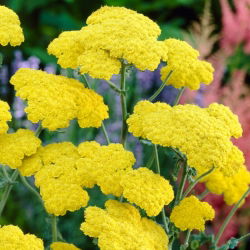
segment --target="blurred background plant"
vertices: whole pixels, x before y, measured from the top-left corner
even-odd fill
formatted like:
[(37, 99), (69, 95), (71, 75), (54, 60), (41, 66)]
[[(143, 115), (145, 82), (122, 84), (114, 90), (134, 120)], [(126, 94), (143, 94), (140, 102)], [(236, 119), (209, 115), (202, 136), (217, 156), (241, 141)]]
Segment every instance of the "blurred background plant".
[[(18, 68), (26, 67), (44, 70), (48, 72), (72, 76), (76, 72), (69, 70), (61, 70), (55, 63), (55, 58), (48, 55), (46, 50), (49, 42), (59, 35), (62, 31), (79, 29), (85, 25), (86, 18), (95, 10), (103, 5), (122, 6), (136, 10), (148, 16), (159, 24), (162, 30), (161, 39), (172, 37), (185, 40), (200, 51), (200, 57), (209, 60), (215, 68), (214, 82), (208, 86), (202, 86), (197, 92), (186, 90), (181, 100), (182, 103), (193, 103), (205, 107), (212, 102), (218, 102), (230, 106), (234, 113), (238, 114), (239, 118), (244, 130), (243, 137), (237, 140), (237, 146), (244, 152), (248, 169), (250, 169), (250, 38), (250, 0), (210, 0), (104, 0), (100, 1), (62, 0), (0, 0), (0, 5), (5, 5), (17, 12), (21, 20), (26, 40), (16, 51), (9, 47), (1, 47), (0, 52), (4, 53), (3, 65), (0, 71), (0, 96), (2, 100), (8, 101), (12, 108), (13, 118), (11, 127), (15, 129), (21, 127), (33, 128), (31, 123), (27, 121), (24, 109), (26, 103), (14, 96), (13, 89), (9, 83), (9, 79)], [(31, 202), (27, 204), (26, 200), (31, 200), (31, 195), (22, 185), (16, 184), (4, 215), (0, 220), (0, 224), (11, 223), (20, 225), (28, 230), (32, 227), (32, 231), (37, 235), (49, 240), (48, 228), (49, 224), (44, 223), (45, 214), (39, 204)], [(130, 68), (127, 73), (129, 93), (128, 100), (130, 113), (136, 101), (149, 97), (161, 84), (159, 70), (152, 72), (148, 71), (142, 72)], [(119, 108), (120, 98), (109, 87), (105, 81), (101, 81), (89, 78), (89, 80), (93, 88), (104, 97), (105, 101), (110, 106), (110, 119), (105, 122), (112, 142), (117, 142), (119, 138), (120, 120), (121, 112)], [(44, 130), (41, 137), (46, 144), (57, 141), (72, 141), (76, 144), (82, 141), (95, 139), (103, 144), (106, 140), (98, 129), (80, 129), (75, 121), (72, 121), (69, 129), (54, 133)], [(83, 210), (73, 213), (68, 213), (59, 223), (63, 237), (67, 240), (73, 239), (78, 246), (89, 244), (87, 249), (95, 249), (95, 245), (79, 231), (70, 229), (78, 228), (82, 220)], [(249, 232), (250, 226), (249, 213), (250, 198), (237, 213), (221, 239), (221, 243), (234, 236), (239, 236)], [(150, 146), (130, 136), (129, 141), (129, 146), (136, 156), (137, 160), (136, 166), (152, 164), (152, 159), (148, 158)], [(210, 225), (216, 232), (230, 209), (220, 196), (208, 195), (205, 199), (211, 203), (217, 212), (216, 220)], [(173, 87), (167, 86), (157, 100), (173, 103), (177, 93)], [(169, 166), (173, 165), (170, 161), (170, 151), (166, 149), (160, 149), (161, 161), (166, 167), (164, 175), (168, 177)], [(97, 204), (101, 207), (106, 198), (96, 189), (92, 191), (90, 204)], [(249, 241), (240, 245), (240, 249), (249, 249)], [(197, 192), (202, 192), (205, 188), (201, 185), (197, 188)], [(114, 75), (112, 82), (119, 81), (118, 77)]]

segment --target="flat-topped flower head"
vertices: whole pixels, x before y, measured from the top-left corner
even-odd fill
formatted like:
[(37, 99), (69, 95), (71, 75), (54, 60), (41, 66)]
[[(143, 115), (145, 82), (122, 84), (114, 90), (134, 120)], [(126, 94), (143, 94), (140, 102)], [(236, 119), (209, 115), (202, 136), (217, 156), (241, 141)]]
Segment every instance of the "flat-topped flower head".
[(207, 202), (203, 202), (199, 201), (194, 195), (191, 196), (183, 199), (178, 205), (174, 207), (172, 212), (170, 216), (170, 221), (173, 222), (176, 227), (183, 231), (188, 230), (193, 230), (195, 229), (200, 231), (204, 231), (205, 229), (205, 222), (209, 220), (213, 220), (215, 214), (214, 210)]
[(135, 170), (130, 171), (123, 176), (121, 180), (121, 185), (123, 188), (123, 195), (129, 202), (134, 203), (145, 210), (148, 216), (157, 216), (165, 205), (167, 205), (173, 200), (174, 196), (173, 188), (166, 179), (146, 168), (140, 168)]
[(198, 59), (199, 53), (198, 51), (194, 49), (184, 41), (177, 40), (178, 39), (171, 39), (173, 38), (164, 40), (164, 44), (168, 50), (168, 54), (167, 65), (161, 69), (161, 78), (163, 82), (171, 71), (173, 71), (170, 78), (167, 80), (167, 85), (172, 85), (176, 88), (187, 87), (193, 90), (199, 89), (201, 83), (209, 85), (213, 79), (213, 73), (214, 69), (210, 63)]
[(136, 249), (165, 250), (168, 249), (168, 237), (162, 227), (155, 222), (144, 217), (141, 217), (139, 211), (133, 206), (127, 203), (123, 203), (113, 200), (108, 200), (105, 204), (106, 209), (102, 209), (97, 207), (88, 207), (85, 211), (85, 222), (81, 224), (81, 229), (87, 236), (98, 238), (98, 247), (103, 250), (114, 249), (121, 249), (125, 250)]
[(44, 248), (43, 241), (39, 238), (32, 234), (24, 234), (19, 227), (12, 225), (8, 225), (6, 226), (0, 227), (0, 250), (14, 250), (12, 249), (25, 250), (29, 249), (32, 250), (44, 250)]
[(48, 47), (48, 52), (54, 55), (58, 58), (58, 62), (62, 67), (79, 68), (81, 73), (87, 73), (95, 78), (110, 79), (113, 74), (118, 74), (121, 67), (121, 60), (125, 60), (127, 63), (132, 64), (140, 70), (155, 70), (159, 64), (161, 60), (167, 60), (167, 48), (162, 41), (156, 41), (161, 31), (157, 24), (145, 16), (134, 11), (123, 7), (114, 7), (104, 6), (90, 15), (87, 20), (87, 25), (78, 31), (70, 31), (64, 32), (50, 43)]
[(10, 107), (9, 107), (8, 103), (5, 102), (0, 100), (0, 134), (2, 134), (6, 133), (8, 129), (8, 125), (7, 122), (11, 120), (11, 115), (9, 111)]
[(33, 131), (25, 129), (20, 129), (16, 132), (11, 134), (1, 134), (0, 137), (0, 164), (7, 165), (11, 168), (15, 169), (21, 166), (24, 158), (27, 156), (31, 156), (31, 155), (35, 154), (41, 143), (41, 142), (35, 135)]
[(108, 107), (103, 103), (103, 98), (92, 90), (83, 87), (82, 83), (74, 79), (57, 75), (49, 74), (40, 70), (21, 68), (13, 75), (10, 81), (14, 86), (16, 91), (16, 95), (22, 99), (27, 100), (28, 105), (25, 109), (28, 115), (28, 119), (35, 123), (41, 121), (43, 127), (51, 130), (55, 130), (59, 128), (65, 128), (69, 126), (69, 122), (74, 119), (78, 119), (79, 126), (83, 128), (90, 127), (100, 127), (103, 120), (108, 118)]
[(62, 242), (53, 242), (50, 246), (51, 250), (79, 250), (81, 249), (77, 247), (73, 244)]
[(242, 152), (235, 146), (231, 143), (231, 137), (239, 137), (242, 133), (242, 129), (237, 117), (225, 106), (217, 104), (212, 104), (206, 108), (201, 108), (194, 105), (179, 105), (172, 107), (168, 105), (160, 105), (160, 103), (153, 104), (147, 101), (141, 101), (134, 107), (134, 112), (127, 121), (129, 126), (128, 130), (136, 136), (151, 140), (154, 144), (158, 144), (167, 147), (177, 148), (187, 156), (188, 165), (197, 169), (200, 175), (214, 166), (225, 174), (229, 176), (237, 172), (240, 167), (244, 164), (244, 158)]
[(8, 45), (9, 42), (11, 46), (17, 46), (21, 44), (24, 40), (24, 37), (22, 29), (20, 26), (20, 22), (19, 18), (16, 13), (12, 10), (4, 6), (0, 5), (0, 45), (4, 46)]

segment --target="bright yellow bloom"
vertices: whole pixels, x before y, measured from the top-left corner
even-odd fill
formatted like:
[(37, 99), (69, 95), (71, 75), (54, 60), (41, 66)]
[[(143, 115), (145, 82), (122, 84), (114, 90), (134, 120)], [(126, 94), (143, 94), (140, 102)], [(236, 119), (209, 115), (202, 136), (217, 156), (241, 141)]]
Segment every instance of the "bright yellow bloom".
[(120, 184), (123, 188), (123, 195), (129, 202), (134, 203), (139, 206), (145, 210), (148, 216), (157, 216), (165, 205), (167, 205), (173, 200), (174, 196), (173, 188), (172, 187), (167, 180), (162, 177), (158, 174), (153, 173), (152, 171), (146, 168), (138, 168), (140, 169), (130, 171), (123, 176)]
[(217, 104), (211, 104), (208, 108), (203, 108), (193, 105), (179, 105), (172, 107), (168, 105), (162, 105), (158, 103), (153, 104), (147, 101), (141, 101), (134, 107), (134, 112), (127, 121), (129, 128), (129, 132), (131, 132), (136, 136), (151, 140), (154, 144), (158, 144), (167, 147), (177, 148), (188, 157), (188, 165), (197, 169), (200, 174), (210, 169), (214, 166), (228, 176), (237, 172), (240, 167), (244, 164), (244, 158), (242, 152), (235, 146), (231, 143), (231, 136), (238, 137), (242, 134), (242, 129), (237, 117), (225, 106)]
[(20, 21), (16, 13), (12, 10), (4, 6), (0, 5), (0, 45), (5, 46), (6, 46), (9, 42), (11, 46), (16, 46), (21, 44), (24, 40), (23, 32), (21, 27), (20, 26)]
[(211, 220), (214, 218), (215, 214), (214, 210), (207, 202), (203, 202), (199, 201), (196, 197), (192, 195), (192, 196), (185, 198), (181, 201), (179, 205), (175, 206), (170, 216), (170, 221), (174, 223), (176, 227), (183, 231), (187, 230), (193, 230), (195, 229), (200, 231), (204, 231), (205, 229), (205, 223), (207, 220)]
[(106, 208), (105, 210), (97, 207), (88, 207), (85, 211), (85, 222), (81, 224), (81, 229), (87, 236), (98, 238), (98, 245), (101, 250), (111, 250), (109, 249), (124, 250), (137, 249), (164, 250), (168, 249), (168, 237), (162, 227), (151, 220), (141, 217), (139, 211), (133, 206), (127, 203), (123, 203), (113, 200), (108, 200), (105, 204)]
[(10, 107), (9, 107), (8, 103), (5, 102), (0, 100), (0, 134), (6, 133), (8, 129), (8, 125), (7, 122), (11, 120), (11, 115), (9, 111)]
[(80, 250), (80, 248), (77, 248), (75, 245), (67, 243), (61, 242), (53, 242), (50, 246), (51, 249), (54, 250)]
[(80, 67), (81, 73), (87, 73), (95, 78), (110, 79), (113, 74), (118, 74), (121, 67), (120, 59), (124, 59), (129, 63), (133, 64), (141, 70), (155, 70), (162, 59), (167, 61), (167, 48), (162, 41), (156, 41), (160, 33), (160, 29), (157, 24), (145, 16), (134, 11), (123, 7), (114, 7), (104, 6), (90, 15), (87, 21), (87, 26), (83, 27), (80, 31), (63, 32), (60, 36), (51, 42), (48, 48), (49, 53), (55, 55), (58, 59), (58, 63), (63, 67), (75, 68)]
[(242, 167), (237, 173), (232, 176), (228, 177), (229, 176), (224, 176), (222, 172), (218, 171), (215, 171), (209, 175), (204, 178), (203, 178), (201, 182), (205, 182), (207, 189), (211, 192), (219, 195), (223, 194), (224, 196), (224, 200), (228, 205), (232, 205), (238, 202), (242, 196), (247, 190), (250, 184), (250, 172), (245, 168), (247, 167)]
[(0, 164), (7, 165), (12, 168), (16, 168), (20, 167), (25, 156), (30, 156), (36, 153), (37, 150), (41, 143), (41, 141), (35, 136), (34, 132), (26, 129), (19, 129), (18, 131), (12, 134), (4, 134), (0, 135)]
[(0, 250), (15, 250), (13, 249), (22, 250), (28, 250), (26, 249), (33, 250), (42, 250), (44, 249), (43, 242), (42, 240), (31, 234), (24, 234), (19, 227), (11, 225), (7, 225), (7, 226), (0, 227)]
[(164, 44), (168, 50), (168, 56), (167, 65), (161, 69), (161, 78), (163, 82), (165, 80), (170, 71), (174, 71), (168, 80), (166, 85), (172, 85), (176, 88), (187, 87), (193, 90), (197, 90), (200, 86), (201, 83), (207, 84), (207, 85), (211, 83), (213, 79), (213, 73), (214, 69), (210, 63), (198, 59), (199, 52), (194, 49), (184, 41), (182, 41), (175, 39), (168, 39), (164, 41)]
[(82, 181), (85, 186), (91, 187), (95, 184), (99, 185), (101, 189), (104, 194), (112, 194), (116, 196), (120, 196), (123, 191), (120, 181), (124, 174), (132, 169), (135, 159), (132, 153), (125, 150), (121, 144), (110, 144), (107, 146), (101, 146), (95, 142), (84, 142), (79, 145), (78, 149), (81, 159), (76, 163), (78, 175), (82, 177)]
[(28, 106), (25, 110), (28, 114), (28, 119), (35, 123), (41, 121), (44, 128), (48, 128), (50, 130), (55, 130), (59, 128), (66, 128), (71, 120), (77, 118), (80, 127), (84, 128), (87, 127), (100, 127), (103, 120), (108, 118), (108, 107), (103, 102), (103, 98), (92, 90), (83, 87), (82, 83), (74, 79), (51, 74), (38, 70), (21, 68), (17, 71), (10, 81), (15, 86), (16, 94), (22, 99), (28, 101)]

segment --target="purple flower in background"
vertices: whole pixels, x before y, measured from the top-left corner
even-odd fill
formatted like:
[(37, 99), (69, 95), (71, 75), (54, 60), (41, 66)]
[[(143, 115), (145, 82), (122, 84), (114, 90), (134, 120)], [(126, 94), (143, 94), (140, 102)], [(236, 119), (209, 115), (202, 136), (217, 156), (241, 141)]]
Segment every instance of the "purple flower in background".
[(48, 73), (52, 74), (56, 74), (56, 65), (52, 64), (48, 64), (44, 67), (44, 71), (46, 71)]

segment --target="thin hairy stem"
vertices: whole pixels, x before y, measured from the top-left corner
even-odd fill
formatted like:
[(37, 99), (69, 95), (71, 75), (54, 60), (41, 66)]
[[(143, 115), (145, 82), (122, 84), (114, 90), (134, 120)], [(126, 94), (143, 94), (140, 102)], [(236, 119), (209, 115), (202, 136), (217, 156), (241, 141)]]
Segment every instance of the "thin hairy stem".
[(184, 250), (188, 248), (189, 244), (190, 234), (191, 236), (191, 230), (188, 230), (187, 232), (185, 241), (183, 245), (182, 244), (182, 249)]
[(175, 202), (175, 205), (179, 203), (182, 197), (183, 191), (187, 180), (188, 174), (188, 169), (186, 161), (185, 161), (181, 163), (184, 163), (183, 171), (181, 180), (180, 185), (177, 191)]
[(106, 81), (111, 88), (116, 92), (119, 94), (121, 94), (122, 90), (116, 86), (116, 84), (109, 80), (106, 80)]
[(185, 89), (183, 86), (182, 88), (180, 88), (178, 93), (176, 97), (174, 103), (173, 101), (173, 106), (177, 105), (178, 104), (183, 93)]
[(57, 217), (55, 215), (51, 215), (51, 221), (52, 237), (52, 242), (56, 242), (58, 238), (57, 225)]
[(208, 189), (205, 190), (205, 191), (201, 193), (198, 197), (201, 201), (202, 200), (210, 193)]

